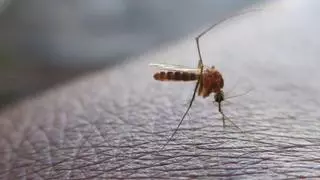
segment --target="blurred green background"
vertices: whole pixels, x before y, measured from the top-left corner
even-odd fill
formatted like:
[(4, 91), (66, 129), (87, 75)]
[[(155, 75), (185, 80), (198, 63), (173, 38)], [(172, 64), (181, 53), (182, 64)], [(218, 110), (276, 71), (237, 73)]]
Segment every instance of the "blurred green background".
[(213, 23), (220, 19), (246, 7), (264, 1), (250, 0), (0, 0), (0, 109), (23, 98), (40, 92), (57, 84), (65, 82), (75, 77), (122, 62), (129, 57), (139, 55), (153, 48), (159, 47), (163, 43), (176, 40), (188, 34), (198, 30), (202, 26), (209, 23)]

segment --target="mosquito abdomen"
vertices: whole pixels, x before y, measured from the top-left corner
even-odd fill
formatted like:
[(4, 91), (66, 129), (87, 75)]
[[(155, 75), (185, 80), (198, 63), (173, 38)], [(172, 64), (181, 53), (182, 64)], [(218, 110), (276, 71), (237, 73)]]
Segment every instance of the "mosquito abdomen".
[(166, 72), (165, 71), (161, 71), (154, 74), (154, 76), (153, 76), (155, 80), (164, 81), (192, 81), (197, 80), (198, 76), (194, 73), (186, 72), (181, 72), (177, 71), (173, 72), (170, 71)]

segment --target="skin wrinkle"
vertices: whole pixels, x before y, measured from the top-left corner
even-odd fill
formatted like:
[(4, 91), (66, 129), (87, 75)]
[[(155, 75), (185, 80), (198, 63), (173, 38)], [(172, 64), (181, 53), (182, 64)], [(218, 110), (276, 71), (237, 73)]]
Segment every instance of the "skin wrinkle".
[[(24, 166), (16, 166), (16, 159), (21, 158), (25, 159), (23, 158), (27, 157), (31, 156), (34, 154), (30, 153), (29, 156), (26, 153), (24, 157), (22, 157), (23, 153), (20, 148), (23, 147), (23, 143), (25, 143), (25, 142), (31, 145), (30, 148), (33, 148), (31, 151), (35, 151), (34, 146), (32, 146), (32, 142), (30, 141), (29, 141), (28, 137), (29, 131), (24, 131), (27, 132), (28, 132), (24, 138), (23, 136), (23, 138), (18, 145), (12, 145), (16, 143), (10, 143), (9, 137), (5, 136), (3, 137), (8, 140), (7, 141), (9, 146), (9, 151), (2, 152), (5, 153), (7, 153), (10, 157), (9, 161), (7, 161), (6, 164), (9, 164), (9, 168), (8, 168), (0, 174), (4, 174), (9, 173), (9, 174), (17, 169), (18, 169)], [(31, 161), (36, 162), (38, 161), (36, 160), (31, 157), (30, 158)], [(13, 147), (16, 146), (18, 147)]]
[[(232, 99), (230, 106), (224, 106), (226, 114), (253, 139), (249, 138), (231, 126), (223, 129), (217, 110), (210, 102), (200, 99), (196, 99), (189, 119), (184, 122), (173, 140), (165, 149), (159, 152), (159, 148), (165, 143), (181, 114), (188, 94), (184, 92), (192, 89), (191, 85), (177, 84), (157, 84), (152, 79), (152, 74), (145, 66), (149, 61), (171, 60), (173, 56), (179, 64), (193, 62), (196, 56), (191, 54), (194, 50), (194, 42), (189, 41), (173, 48), (163, 54), (146, 56), (113, 69), (108, 69), (47, 92), (6, 109), (0, 116), (1, 145), (5, 147), (0, 153), (0, 164), (7, 164), (5, 169), (0, 169), (0, 179), (21, 179), (25, 177), (31, 179), (160, 179), (194, 178), (207, 179), (217, 178), (226, 179), (234, 178), (241, 179), (285, 179), (305, 177), (312, 178), (320, 178), (319, 166), (320, 138), (317, 130), (320, 125), (317, 121), (313, 106), (319, 102), (308, 104), (298, 97), (310, 98), (308, 93), (296, 97), (299, 103), (295, 103), (291, 114), (285, 106), (292, 101), (292, 95), (284, 93), (279, 96), (268, 86), (278, 89), (269, 82), (260, 82), (262, 70), (249, 71), (252, 67), (242, 70), (244, 79), (250, 77), (255, 86), (262, 86), (246, 96)], [(215, 48), (216, 44), (227, 49), (229, 53), (234, 53), (238, 60), (223, 59), (232, 69), (245, 68), (240, 65), (247, 59), (257, 59), (249, 63), (256, 67), (255, 62), (262, 58), (251, 49), (253, 57), (247, 57), (246, 48), (252, 48), (248, 39), (245, 47), (239, 39), (235, 39), (233, 28), (237, 30), (237, 37), (244, 33), (241, 29), (242, 23), (240, 22), (222, 30), (227, 32), (217, 31), (203, 41), (211, 42), (205, 46), (203, 52), (208, 52), (204, 58), (205, 63), (222, 66), (218, 61), (220, 57)], [(264, 34), (246, 29), (254, 41), (263, 40)], [(283, 9), (279, 9), (260, 20), (259, 23), (266, 23), (272, 27), (272, 14)], [(286, 84), (279, 71), (279, 76), (275, 73), (272, 82), (279, 84)], [(269, 59), (268, 64), (277, 71), (283, 67), (276, 68), (278, 60)], [(233, 47), (225, 45), (222, 38), (231, 36)], [(248, 18), (248, 27), (258, 23)], [(264, 56), (276, 58), (276, 54), (271, 55), (260, 51)], [(270, 46), (280, 49), (274, 39)], [(295, 59), (282, 49), (283, 53), (290, 59)], [(233, 79), (227, 78), (226, 83), (234, 84)], [(226, 68), (223, 73), (235, 75)], [(288, 14), (284, 15), (291, 23), (289, 12)], [(140, 69), (139, 73), (133, 72), (132, 69)], [(11, 159), (2, 158), (11, 154)], [(156, 89), (149, 92), (151, 87)], [(300, 87), (298, 83), (293, 87)]]

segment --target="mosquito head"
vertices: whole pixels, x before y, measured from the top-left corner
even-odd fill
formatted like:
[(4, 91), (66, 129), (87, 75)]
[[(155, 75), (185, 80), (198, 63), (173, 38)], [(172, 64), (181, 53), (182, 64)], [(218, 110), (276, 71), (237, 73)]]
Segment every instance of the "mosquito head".
[(217, 93), (214, 95), (215, 102), (219, 103), (220, 104), (223, 100), (224, 102), (224, 95), (223, 91), (221, 91)]

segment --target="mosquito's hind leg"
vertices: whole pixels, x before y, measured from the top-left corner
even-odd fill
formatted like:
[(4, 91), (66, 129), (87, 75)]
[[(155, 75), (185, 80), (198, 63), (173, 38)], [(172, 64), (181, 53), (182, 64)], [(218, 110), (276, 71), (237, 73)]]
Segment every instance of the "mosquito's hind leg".
[(195, 38), (197, 47), (198, 57), (199, 57), (198, 64), (198, 68), (203, 68), (203, 64), (200, 48), (199, 39), (200, 37), (199, 36)]
[(203, 66), (203, 62), (202, 59), (199, 59), (198, 62), (198, 68), (202, 68), (200, 67)]
[(204, 66), (201, 58), (200, 60), (199, 58), (198, 63), (198, 67), (199, 69)]

